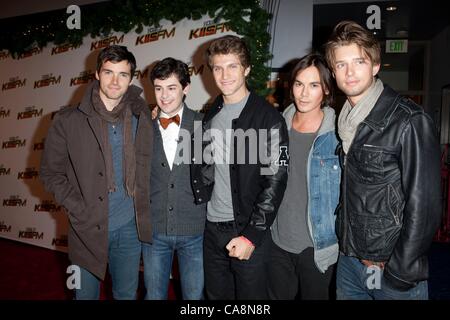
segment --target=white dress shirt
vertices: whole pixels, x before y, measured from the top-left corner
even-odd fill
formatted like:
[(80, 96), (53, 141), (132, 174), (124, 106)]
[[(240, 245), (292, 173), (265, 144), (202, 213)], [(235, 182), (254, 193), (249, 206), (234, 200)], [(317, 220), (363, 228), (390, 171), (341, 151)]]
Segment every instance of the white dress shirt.
[[(180, 118), (180, 125), (178, 125), (174, 122), (170, 123), (166, 129), (162, 128), (158, 120), (159, 128), (161, 133), (163, 144), (164, 150), (170, 169), (172, 170), (173, 163), (175, 158), (178, 143), (180, 126), (181, 126), (183, 110), (184, 110), (184, 105), (177, 113)], [(159, 117), (162, 118), (171, 118), (161, 110)]]

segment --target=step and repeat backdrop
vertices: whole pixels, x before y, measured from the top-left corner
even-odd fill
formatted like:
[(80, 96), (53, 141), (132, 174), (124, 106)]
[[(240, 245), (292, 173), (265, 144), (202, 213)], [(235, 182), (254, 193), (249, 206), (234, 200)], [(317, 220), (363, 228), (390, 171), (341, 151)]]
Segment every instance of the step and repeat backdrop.
[(44, 189), (39, 179), (40, 158), (45, 144), (46, 133), (56, 112), (63, 106), (75, 106), (80, 102), (87, 84), (95, 79), (96, 61), (99, 50), (112, 44), (125, 45), (135, 55), (137, 62), (137, 69), (132, 83), (143, 88), (144, 96), (150, 105), (154, 104), (153, 89), (149, 80), (150, 71), (157, 61), (169, 56), (182, 60), (189, 65), (191, 76), (191, 89), (186, 100), (187, 106), (198, 111), (213, 100), (218, 93), (211, 74), (205, 60), (205, 51), (209, 41), (226, 34), (235, 34), (225, 22), (215, 22), (205, 15), (202, 19), (194, 21), (185, 19), (175, 24), (162, 20), (159, 27), (147, 27), (139, 34), (132, 32), (125, 34), (115, 33), (105, 37), (94, 38), (85, 37), (81, 46), (65, 45), (60, 46), (49, 44), (43, 48), (34, 48), (14, 59), (6, 51), (0, 52), (0, 202), (0, 237), (16, 240), (39, 246), (63, 251), (67, 250), (67, 232), (68, 224), (65, 211)]

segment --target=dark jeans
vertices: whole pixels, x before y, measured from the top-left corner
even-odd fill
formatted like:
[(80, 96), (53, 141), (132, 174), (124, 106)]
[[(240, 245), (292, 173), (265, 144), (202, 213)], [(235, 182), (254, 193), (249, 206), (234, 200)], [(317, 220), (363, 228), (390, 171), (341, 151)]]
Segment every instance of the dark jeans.
[(270, 299), (279, 300), (293, 300), (297, 297), (303, 300), (326, 300), (330, 299), (330, 287), (334, 269), (334, 266), (330, 266), (325, 273), (321, 273), (314, 264), (314, 249), (310, 246), (298, 254), (291, 253), (280, 248), (270, 239), (271, 245), (270, 250), (268, 270), (268, 294)]
[(267, 299), (266, 290), (266, 282), (267, 278), (266, 265), (270, 236), (268, 231), (260, 246), (256, 247), (249, 260), (239, 260), (228, 256), (228, 251), (225, 247), (231, 239), (238, 236), (234, 221), (217, 223), (207, 221), (204, 236), (204, 260), (205, 290), (207, 299), (214, 300), (246, 300), (250, 299), (255, 300), (262, 300)]

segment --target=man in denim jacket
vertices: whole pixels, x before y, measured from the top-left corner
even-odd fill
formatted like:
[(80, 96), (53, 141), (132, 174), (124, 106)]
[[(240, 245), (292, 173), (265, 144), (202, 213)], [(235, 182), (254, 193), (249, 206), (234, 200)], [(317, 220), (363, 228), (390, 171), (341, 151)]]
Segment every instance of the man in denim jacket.
[(335, 220), (334, 214), (339, 197), (340, 170), (338, 157), (335, 152), (338, 142), (335, 130), (335, 111), (328, 106), (332, 101), (332, 75), (323, 57), (317, 54), (311, 54), (302, 58), (293, 69), (291, 80), (291, 88), (294, 102), (283, 113), (289, 131), (290, 151), (289, 177), (286, 191), (277, 216), (271, 228), (272, 239), (269, 265), (269, 297), (273, 299), (293, 299), (297, 296), (302, 299), (329, 299), (329, 289), (335, 264), (338, 256), (338, 245), (334, 228)]

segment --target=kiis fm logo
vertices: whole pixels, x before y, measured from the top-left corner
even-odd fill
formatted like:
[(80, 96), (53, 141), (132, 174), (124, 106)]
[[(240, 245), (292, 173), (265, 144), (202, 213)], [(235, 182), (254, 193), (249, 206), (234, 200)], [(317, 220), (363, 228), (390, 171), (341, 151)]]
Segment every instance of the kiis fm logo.
[(39, 142), (34, 143), (33, 150), (34, 151), (43, 150), (44, 148), (45, 142), (45, 138), (44, 138)]
[(9, 51), (5, 50), (1, 50), (3, 51), (0, 51), (0, 60), (4, 60), (10, 57), (10, 55)]
[(2, 107), (0, 107), (0, 118), (6, 118), (10, 116), (10, 109), (5, 109)]
[(43, 48), (33, 47), (35, 48), (33, 48), (22, 53), (18, 55), (18, 60), (30, 57), (34, 55), (37, 55), (42, 53), (43, 52)]
[(190, 30), (189, 36), (189, 40), (212, 35), (219, 33), (223, 33), (226, 32), (231, 31), (231, 29), (227, 23), (221, 23), (215, 24), (213, 20), (208, 21), (204, 22), (204, 26), (201, 28), (194, 29)]
[(124, 42), (124, 35), (123, 35), (120, 37), (114, 36), (102, 39), (103, 40), (96, 41), (91, 43), (91, 46), (90, 51), (91, 51), (107, 47), (111, 45), (116, 45)]
[(138, 79), (146, 79), (148, 77), (148, 73), (149, 71), (147, 67), (146, 69), (142, 71), (143, 70), (135, 70), (134, 75), (135, 78)]
[(9, 140), (3, 142), (2, 145), (2, 149), (15, 148), (20, 147), (24, 147), (26, 143), (26, 139), (21, 140), (18, 136), (14, 136), (16, 137), (10, 137)]
[(10, 175), (11, 169), (12, 168), (6, 168), (2, 163), (0, 166), (0, 176)]
[(6, 225), (3, 220), (2, 222), (1, 220), (0, 225), (0, 232), (11, 232), (11, 225)]
[(36, 231), (36, 228), (27, 227), (25, 230), (21, 231), (19, 231), (18, 237), (21, 238), (32, 239), (43, 240), (44, 234), (45, 233)]
[(68, 237), (67, 235), (63, 235), (59, 238), (53, 238), (52, 243), (53, 247), (54, 246), (68, 247)]
[(17, 120), (30, 119), (28, 118), (37, 117), (41, 117), (43, 114), (43, 109), (42, 107), (39, 111), (36, 107), (37, 106), (30, 106), (32, 107), (27, 107), (26, 106), (25, 111), (17, 113)]
[(204, 66), (203, 64), (201, 65), (197, 68), (196, 69), (194, 65), (188, 67), (190, 68), (188, 68), (190, 76), (196, 75), (200, 74), (201, 75), (203, 74)]
[(72, 44), (68, 43), (70, 44), (64, 44), (59, 46), (53, 47), (51, 51), (51, 55), (54, 55), (64, 53), (69, 51), (70, 50), (74, 50), (78, 49), (81, 45), (81, 44), (76, 45)]
[(80, 72), (79, 76), (70, 79), (70, 86), (80, 85), (85, 84), (87, 84), (95, 79), (95, 73), (90, 70), (86, 70), (88, 71), (84, 71)]
[(8, 82), (2, 84), (2, 91), (7, 90), (19, 88), (24, 87), (26, 84), (26, 78), (25, 78), (22, 80), (19, 79), (19, 77), (13, 77), (15, 78), (10, 78)]
[(49, 74), (47, 75), (43, 75), (41, 79), (42, 80), (35, 81), (34, 84), (34, 89), (39, 88), (47, 87), (51, 85), (61, 84), (61, 75), (60, 75), (57, 77), (53, 76), (53, 74)]
[(135, 46), (139, 45), (144, 44), (151, 42), (157, 41), (161, 39), (165, 39), (176, 36), (175, 35), (175, 33), (176, 27), (173, 27), (170, 32), (166, 29), (162, 29), (162, 27), (158, 27), (160, 28), (153, 28), (149, 29), (149, 33), (145, 35), (139, 36), (136, 39)]
[(39, 176), (39, 172), (33, 167), (29, 168), (26, 168), (25, 171), (19, 172), (18, 171), (18, 175), (17, 179), (20, 180), (31, 179), (35, 179)]
[(51, 200), (43, 200), (42, 203), (39, 204), (35, 204), (34, 211), (37, 212), (61, 212), (62, 210), (62, 206), (56, 204)]
[(11, 195), (9, 199), (3, 199), (3, 206), (15, 207), (19, 206), (22, 207), (26, 206), (27, 202), (27, 200), (26, 199), (22, 199), (17, 195)]

